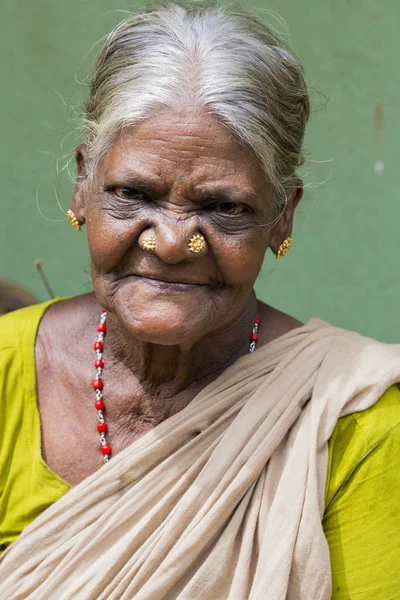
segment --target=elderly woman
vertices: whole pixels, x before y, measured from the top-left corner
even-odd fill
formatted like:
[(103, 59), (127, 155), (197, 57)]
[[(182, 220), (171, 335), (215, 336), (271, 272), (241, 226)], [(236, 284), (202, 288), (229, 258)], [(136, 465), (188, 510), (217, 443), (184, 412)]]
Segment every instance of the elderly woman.
[(333, 327), (314, 318), (305, 325), (256, 299), (253, 287), (268, 248), (281, 258), (290, 248), (294, 212), (303, 192), (296, 170), (302, 162), (301, 145), (310, 109), (301, 67), (270, 29), (250, 16), (197, 4), (194, 9), (164, 4), (127, 19), (109, 35), (100, 54), (85, 109), (86, 143), (76, 149), (78, 179), (68, 219), (77, 231), (86, 225), (95, 293), (34, 306), (2, 317), (0, 330), (1, 396), (0, 542), (5, 550), (0, 563), (1, 599), (58, 600), (204, 600), (370, 598), (385, 600), (399, 596), (400, 480), (399, 476), (400, 394), (394, 384), (400, 380), (400, 350)]

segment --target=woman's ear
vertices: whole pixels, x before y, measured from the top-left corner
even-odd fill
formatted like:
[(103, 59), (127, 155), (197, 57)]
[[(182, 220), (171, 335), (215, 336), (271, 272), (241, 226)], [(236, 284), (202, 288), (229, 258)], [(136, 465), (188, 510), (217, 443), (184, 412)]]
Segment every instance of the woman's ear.
[(81, 224), (85, 222), (86, 191), (83, 184), (86, 182), (87, 173), (86, 168), (86, 144), (81, 144), (75, 148), (75, 156), (77, 175), (77, 179), (72, 200), (71, 209)]
[(278, 220), (274, 228), (274, 232), (270, 240), (270, 244), (269, 245), (276, 256), (280, 246), (284, 241), (284, 240), (292, 236), (294, 213), (303, 195), (303, 181), (299, 178), (298, 178), (292, 193), (288, 199), (286, 205), (281, 210), (281, 212), (278, 216)]

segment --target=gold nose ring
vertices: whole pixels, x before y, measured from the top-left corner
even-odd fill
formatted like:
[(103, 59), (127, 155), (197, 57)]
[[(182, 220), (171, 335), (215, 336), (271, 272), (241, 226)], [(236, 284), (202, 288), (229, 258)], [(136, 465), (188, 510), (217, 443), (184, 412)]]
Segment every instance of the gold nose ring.
[(141, 247), (146, 250), (150, 252), (154, 252), (155, 251), (156, 243), (156, 237), (152, 235), (142, 239), (141, 243)]
[(205, 249), (206, 245), (206, 242), (204, 237), (200, 234), (196, 234), (191, 237), (189, 241), (188, 246), (191, 252), (196, 253), (198, 253)]

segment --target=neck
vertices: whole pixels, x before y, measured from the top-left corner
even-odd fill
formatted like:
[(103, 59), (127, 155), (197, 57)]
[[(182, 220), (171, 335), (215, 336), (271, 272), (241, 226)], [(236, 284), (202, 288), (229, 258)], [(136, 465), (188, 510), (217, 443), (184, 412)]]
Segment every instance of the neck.
[(253, 293), (242, 313), (232, 322), (205, 336), (190, 346), (180, 345), (171, 346), (159, 345), (143, 342), (132, 337), (113, 314), (107, 315), (107, 334), (105, 346), (106, 365), (118, 377), (119, 381), (130, 382), (129, 386), (132, 390), (132, 381), (135, 381), (135, 389), (140, 388), (140, 392), (150, 396), (167, 399), (187, 391), (193, 395), (214, 379), (231, 364), (239, 358), (249, 352), (249, 336), (253, 326), (257, 308), (257, 301)]

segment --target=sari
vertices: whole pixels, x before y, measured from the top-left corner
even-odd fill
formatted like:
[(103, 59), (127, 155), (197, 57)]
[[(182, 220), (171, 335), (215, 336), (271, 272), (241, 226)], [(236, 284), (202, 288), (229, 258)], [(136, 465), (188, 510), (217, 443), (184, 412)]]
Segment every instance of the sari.
[(400, 380), (400, 346), (389, 346), (314, 319), (237, 361), (202, 391), (185, 409), (154, 428), (61, 498), (34, 521), (0, 558), (0, 597), (5, 600), (198, 600), (263, 600), (327, 600), (332, 596), (329, 553), (321, 522), (324, 509), (324, 491), (327, 467), (328, 441), (340, 417), (372, 406), (388, 387)]

